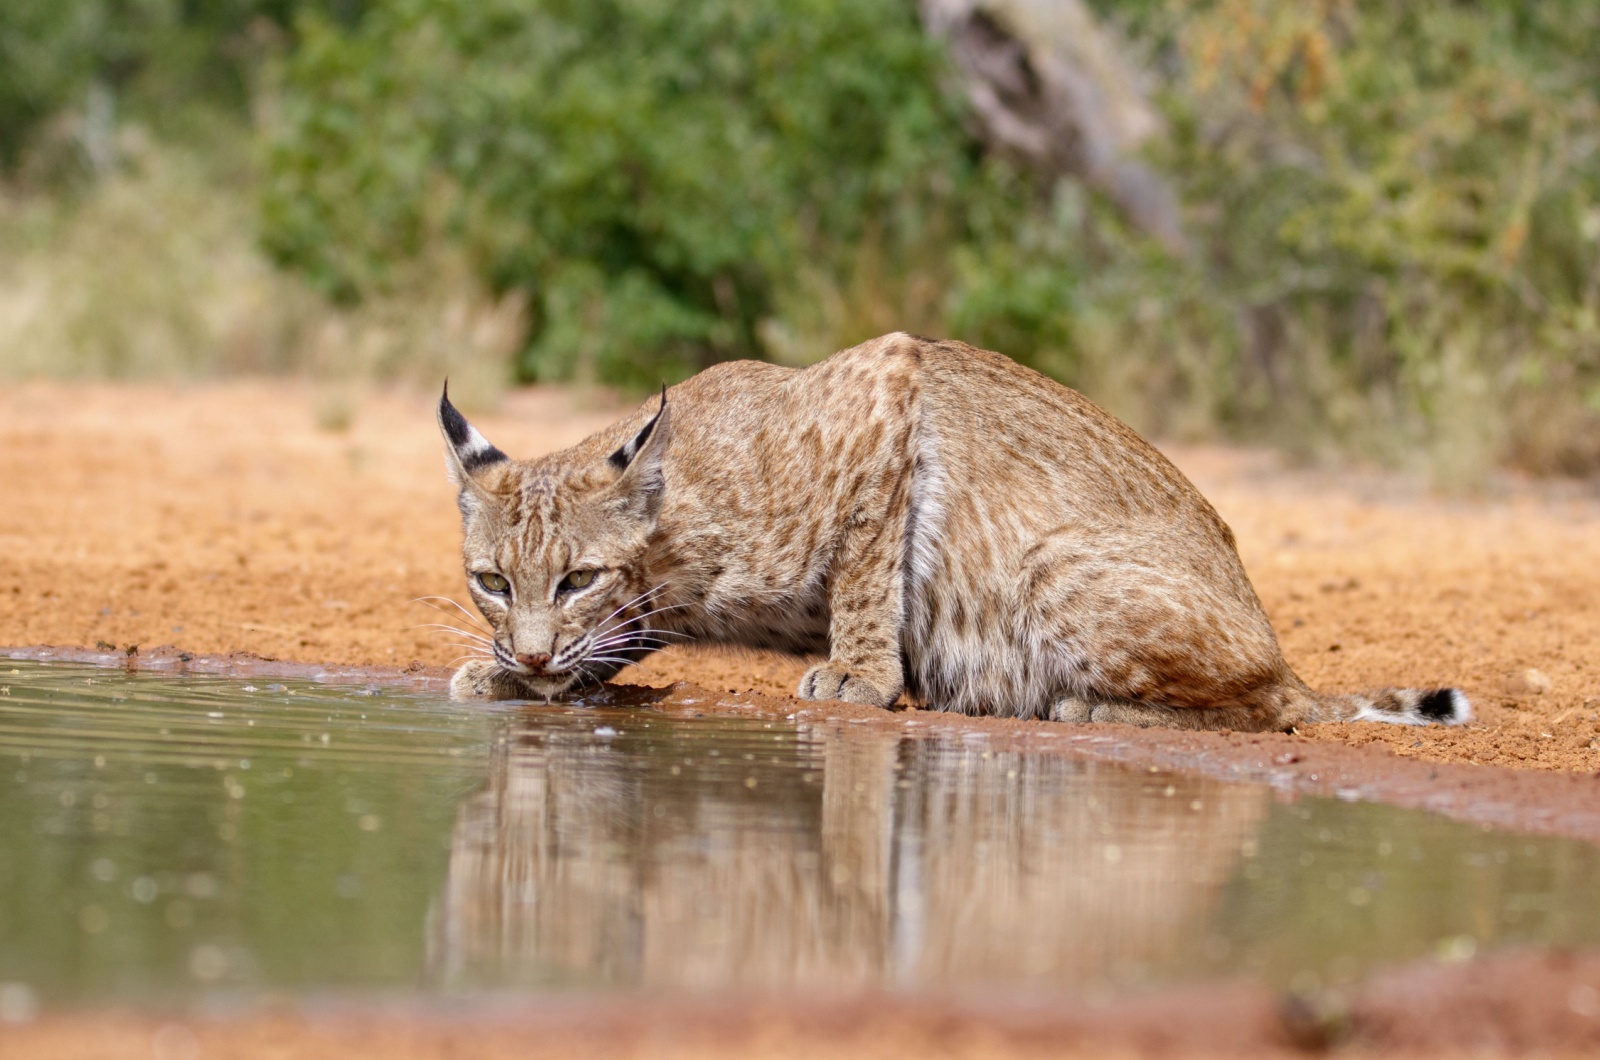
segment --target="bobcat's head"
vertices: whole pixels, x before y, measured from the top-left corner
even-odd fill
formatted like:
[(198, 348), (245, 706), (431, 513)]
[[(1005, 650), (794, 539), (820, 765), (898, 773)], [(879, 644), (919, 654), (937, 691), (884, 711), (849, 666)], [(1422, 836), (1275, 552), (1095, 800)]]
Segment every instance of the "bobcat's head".
[(585, 446), (532, 461), (514, 461), (485, 438), (450, 403), (446, 389), (439, 406), (439, 423), (447, 443), (447, 465), (458, 488), (464, 531), (463, 552), (469, 591), (492, 630), (491, 663), (529, 696), (554, 697), (578, 685), (601, 681), (662, 643), (646, 624), (657, 587), (646, 583), (641, 564), (660, 506), (663, 487), (662, 462), (670, 426), (664, 390), (658, 412), (609, 456), (584, 458)]

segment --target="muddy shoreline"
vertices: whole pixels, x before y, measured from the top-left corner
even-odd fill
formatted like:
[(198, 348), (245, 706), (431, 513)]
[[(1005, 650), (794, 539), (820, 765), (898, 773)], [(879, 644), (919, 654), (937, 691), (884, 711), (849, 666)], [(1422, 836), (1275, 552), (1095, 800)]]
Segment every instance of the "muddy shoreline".
[(1381, 970), (1346, 988), (1306, 998), (1239, 983), (1189, 986), (1123, 996), (905, 996), (882, 992), (848, 997), (569, 997), (531, 1001), (507, 997), (444, 1003), (279, 1000), (254, 1009), (218, 1014), (102, 1009), (53, 1011), (0, 1031), (0, 1056), (47, 1060), (107, 1055), (221, 1057), (323, 1056), (403, 1058), (598, 1057), (959, 1057), (973, 1060), (1073, 1056), (1289, 1057), (1328, 1052), (1346, 1056), (1591, 1055), (1600, 1047), (1600, 953), (1509, 952), (1462, 963), (1427, 961)]
[[(1224, 781), (1265, 783), (1284, 799), (1308, 795), (1384, 803), (1433, 812), (1470, 824), (1600, 843), (1600, 774), (1525, 770), (1401, 759), (1378, 746), (1356, 746), (1292, 734), (1197, 732), (970, 717), (913, 709), (887, 711), (840, 702), (809, 702), (751, 692), (718, 692), (683, 681), (660, 688), (638, 685), (609, 685), (584, 697), (583, 702), (673, 711), (690, 710), (798, 720), (812, 724), (845, 724), (897, 735), (943, 735), (994, 740), (995, 746), (1152, 769), (1193, 773)], [(391, 685), (443, 693), (450, 669), (418, 665), (402, 668), (326, 665), (264, 658), (246, 653), (199, 655), (164, 646), (131, 654), (60, 646), (0, 648), (0, 658), (83, 663), (129, 669)]]

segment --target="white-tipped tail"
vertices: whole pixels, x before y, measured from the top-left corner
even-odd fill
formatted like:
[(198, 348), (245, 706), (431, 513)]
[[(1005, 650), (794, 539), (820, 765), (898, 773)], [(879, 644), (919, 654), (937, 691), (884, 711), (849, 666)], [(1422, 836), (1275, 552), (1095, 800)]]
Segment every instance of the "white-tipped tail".
[(1365, 721), (1409, 725), (1425, 725), (1430, 724), (1461, 725), (1472, 721), (1471, 705), (1465, 695), (1456, 688), (1440, 688), (1428, 690), (1406, 689), (1389, 689), (1366, 693), (1318, 696), (1315, 721)]

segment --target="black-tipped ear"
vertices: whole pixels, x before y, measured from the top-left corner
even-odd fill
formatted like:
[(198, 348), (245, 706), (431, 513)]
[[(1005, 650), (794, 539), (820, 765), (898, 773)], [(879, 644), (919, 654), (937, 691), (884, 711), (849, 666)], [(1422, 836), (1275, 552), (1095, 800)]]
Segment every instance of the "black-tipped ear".
[(666, 400), (666, 388), (663, 387), (660, 405), (657, 412), (631, 439), (608, 458), (607, 462), (621, 472), (614, 486), (619, 502), (618, 512), (636, 518), (653, 520), (659, 511), (665, 491), (664, 458), (671, 427), (671, 419)]
[(660, 396), (660, 404), (657, 413), (626, 443), (608, 457), (608, 462), (619, 471), (625, 471), (644, 448), (655, 433), (666, 411), (667, 406), (666, 402), (667, 386), (663, 384)]
[(465, 419), (448, 399), (448, 384), (446, 380), (438, 410), (438, 422), (448, 444), (449, 461), (452, 477), (461, 485), (467, 477), (486, 466), (508, 460), (508, 456), (492, 444)]

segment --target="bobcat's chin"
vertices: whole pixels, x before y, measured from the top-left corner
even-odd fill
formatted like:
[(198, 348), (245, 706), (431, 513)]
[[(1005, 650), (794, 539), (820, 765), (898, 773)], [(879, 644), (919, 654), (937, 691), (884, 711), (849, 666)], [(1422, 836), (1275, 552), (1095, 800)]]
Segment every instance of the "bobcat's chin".
[(479, 659), (470, 661), (461, 666), (452, 677), (449, 687), (450, 698), (457, 700), (481, 699), (500, 700), (516, 699), (549, 700), (568, 692), (581, 683), (578, 673), (568, 673), (543, 677), (516, 673), (492, 661)]

